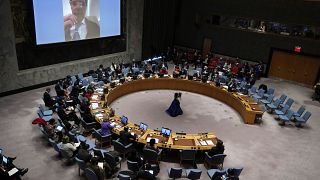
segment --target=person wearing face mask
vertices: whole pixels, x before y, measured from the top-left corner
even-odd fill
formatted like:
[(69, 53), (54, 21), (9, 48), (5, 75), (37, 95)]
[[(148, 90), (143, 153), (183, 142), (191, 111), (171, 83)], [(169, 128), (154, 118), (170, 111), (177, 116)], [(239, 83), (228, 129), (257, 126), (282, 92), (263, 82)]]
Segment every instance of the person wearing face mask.
[(71, 14), (64, 16), (64, 22), (65, 40), (68, 41), (72, 41), (85, 39), (89, 39), (96, 38), (100, 37), (100, 27), (98, 23), (91, 20), (86, 15), (88, 0), (71, 0), (69, 1), (70, 5), (72, 14)]

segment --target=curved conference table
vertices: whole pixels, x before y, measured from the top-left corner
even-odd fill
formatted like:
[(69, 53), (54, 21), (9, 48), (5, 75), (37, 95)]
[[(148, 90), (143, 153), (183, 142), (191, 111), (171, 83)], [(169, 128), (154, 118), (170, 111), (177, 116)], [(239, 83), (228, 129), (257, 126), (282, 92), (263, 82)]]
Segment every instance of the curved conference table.
[[(236, 93), (229, 92), (223, 88), (217, 87), (212, 83), (204, 83), (200, 81), (193, 81), (185, 79), (165, 78), (150, 78), (146, 79), (129, 80), (122, 84), (118, 84), (116, 87), (112, 88), (106, 85), (104, 86), (109, 88), (108, 94), (105, 94), (105, 99), (101, 99), (103, 94), (102, 88), (95, 92), (91, 100), (91, 108), (93, 115), (95, 115), (97, 121), (101, 123), (103, 119), (110, 110), (110, 108), (103, 108), (108, 106), (118, 98), (124, 95), (140, 91), (159, 89), (165, 89), (186, 91), (200, 94), (208, 96), (221, 101), (235, 109), (242, 117), (245, 123), (250, 124), (254, 124), (256, 118), (261, 118), (263, 112), (259, 106), (250, 97)], [(159, 140), (158, 147), (168, 149), (185, 149), (204, 150), (208, 150), (215, 146), (217, 138), (214, 133), (200, 133), (196, 134), (176, 133), (172, 132), (170, 137), (163, 137), (159, 131), (151, 129), (144, 131), (140, 130), (138, 125), (130, 121), (129, 120), (127, 125), (131, 133), (137, 134), (137, 142), (145, 144), (147, 143), (147, 139), (155, 138)], [(116, 115), (111, 120), (113, 125), (116, 125), (112, 132), (119, 134), (123, 129), (124, 125), (121, 124), (121, 116)]]

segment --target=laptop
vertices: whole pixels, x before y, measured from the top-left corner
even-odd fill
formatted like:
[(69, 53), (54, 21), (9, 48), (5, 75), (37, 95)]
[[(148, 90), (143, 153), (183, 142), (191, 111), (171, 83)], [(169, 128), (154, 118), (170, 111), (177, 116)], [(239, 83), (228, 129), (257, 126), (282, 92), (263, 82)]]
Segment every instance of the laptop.
[(171, 135), (171, 130), (167, 128), (162, 127), (161, 132), (162, 135), (168, 137)]
[(141, 122), (139, 128), (140, 129), (144, 131), (146, 131), (148, 127), (149, 126)]

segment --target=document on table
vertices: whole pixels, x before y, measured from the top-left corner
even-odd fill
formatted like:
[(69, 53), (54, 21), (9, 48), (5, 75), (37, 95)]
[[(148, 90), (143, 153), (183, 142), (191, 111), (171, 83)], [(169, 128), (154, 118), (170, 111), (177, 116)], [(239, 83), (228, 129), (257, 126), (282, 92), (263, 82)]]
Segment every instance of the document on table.
[(202, 146), (206, 146), (207, 145), (206, 141), (201, 141), (203, 140), (199, 141), (199, 142)]
[(212, 141), (213, 140), (206, 140), (206, 143), (209, 145), (214, 145)]
[(104, 169), (103, 164), (103, 162), (98, 162), (98, 166), (102, 169)]
[(150, 137), (148, 137), (147, 140), (147, 142), (150, 142), (151, 139), (155, 139), (155, 142), (158, 143), (159, 141), (159, 139)]
[(92, 98), (92, 100), (98, 100), (98, 95), (93, 95)]
[(91, 104), (92, 108), (93, 109), (97, 109), (99, 107), (98, 103), (93, 103)]
[(14, 168), (12, 169), (8, 172), (9, 177), (10, 176), (11, 176), (18, 172), (18, 169), (16, 168)]

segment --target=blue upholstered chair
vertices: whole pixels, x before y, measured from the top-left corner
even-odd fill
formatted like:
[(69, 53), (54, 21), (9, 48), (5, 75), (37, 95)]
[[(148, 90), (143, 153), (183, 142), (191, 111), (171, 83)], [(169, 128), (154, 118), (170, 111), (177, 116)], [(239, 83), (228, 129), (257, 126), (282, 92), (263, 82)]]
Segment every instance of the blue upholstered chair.
[(268, 104), (272, 103), (274, 96), (273, 95), (269, 95), (267, 99), (262, 99), (260, 102), (264, 104)]
[(308, 111), (301, 117), (302, 116), (298, 117), (295, 117), (296, 122), (295, 123), (297, 127), (302, 127), (302, 124), (305, 124), (311, 116), (312, 114)]
[(174, 179), (181, 178), (182, 176), (182, 168), (171, 168), (169, 169), (168, 170), (168, 177)]
[(290, 122), (291, 119), (293, 115), (293, 111), (290, 110), (289, 109), (285, 115), (279, 115), (279, 119), (280, 121), (279, 125), (285, 125), (286, 122)]
[(116, 158), (109, 153), (110, 152), (105, 152), (104, 154), (104, 158), (108, 164), (109, 164), (112, 169), (112, 171), (115, 171), (118, 167), (119, 166), (121, 170), (121, 160), (120, 156), (119, 158)]
[(301, 117), (301, 116), (305, 110), (305, 107), (303, 106), (301, 106), (296, 113), (295, 111), (293, 115), (295, 117)]
[(265, 108), (266, 107), (269, 113), (271, 113), (276, 109), (278, 109), (276, 108), (280, 105), (280, 101), (282, 100), (278, 99), (275, 101), (275, 102), (267, 104), (266, 104)]
[(202, 170), (198, 169), (186, 169), (186, 174), (187, 178), (193, 180), (200, 179), (202, 172)]
[(143, 151), (143, 160), (146, 162), (150, 162), (157, 163), (160, 157), (162, 150), (163, 149), (159, 149), (159, 150), (158, 154), (155, 150), (150, 149), (146, 149), (146, 147)]
[(258, 99), (259, 100), (263, 98), (264, 94), (264, 90), (263, 89), (259, 89), (258, 93), (251, 96), (254, 98)]
[(267, 93), (264, 94), (264, 98), (266, 98), (266, 100), (269, 96), (274, 94), (275, 89), (271, 88), (269, 88), (267, 92)]
[(137, 172), (139, 171), (141, 167), (140, 168), (138, 162), (134, 162), (129, 160), (127, 160), (127, 165), (128, 169), (136, 173)]
[(287, 105), (285, 105), (281, 110), (277, 110), (277, 109), (274, 111), (276, 115), (279, 115), (277, 116), (282, 115), (283, 115), (289, 110), (289, 106)]
[(281, 108), (285, 107), (287, 104), (289, 107), (290, 108), (291, 107), (294, 102), (295, 101), (291, 98), (289, 98), (284, 105), (282, 102), (279, 106)]
[(280, 99), (280, 104), (283, 104), (285, 101), (287, 97), (287, 95), (283, 94), (282, 94), (279, 99)]

